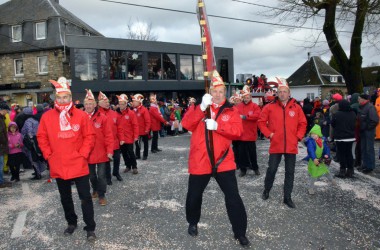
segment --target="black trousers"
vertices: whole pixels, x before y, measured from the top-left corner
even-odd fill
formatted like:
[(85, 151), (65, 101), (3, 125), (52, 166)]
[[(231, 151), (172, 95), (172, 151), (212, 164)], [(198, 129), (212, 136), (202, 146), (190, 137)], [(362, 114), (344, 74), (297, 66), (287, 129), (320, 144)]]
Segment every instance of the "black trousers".
[(158, 135), (159, 131), (152, 131), (153, 133), (151, 148), (151, 151), (159, 149), (158, 148)]
[(242, 172), (246, 172), (248, 168), (255, 170), (258, 170), (257, 157), (256, 145), (255, 141), (240, 141), (239, 144), (239, 166)]
[(265, 182), (265, 190), (270, 191), (273, 185), (273, 184), (278, 167), (282, 157), (282, 155), (284, 155), (285, 161), (285, 169), (284, 192), (284, 199), (288, 199), (291, 198), (291, 192), (292, 194), (294, 180), (295, 168), (296, 155), (294, 154), (283, 154), (279, 153), (281, 154), (270, 154), (269, 159), (268, 165), (269, 165), (266, 173)]
[(65, 215), (66, 220), (69, 225), (77, 225), (77, 216), (75, 212), (74, 205), (72, 198), (71, 182), (73, 181), (75, 182), (78, 194), (81, 201), (82, 215), (83, 213), (83, 219), (86, 225), (83, 230), (90, 231), (94, 231), (96, 226), (94, 219), (94, 214), (93, 203), (90, 191), (89, 175), (80, 177), (76, 178), (67, 180), (57, 178), (56, 180), (61, 199), (61, 203), (63, 207)]
[[(245, 236), (247, 227), (247, 216), (244, 204), (239, 194), (237, 182), (235, 174), (235, 170), (223, 172), (219, 173), (218, 172), (215, 178), (225, 197), (225, 203), (229, 219), (232, 225), (232, 229), (236, 237)], [(186, 219), (189, 224), (196, 224), (200, 221), (201, 213), (201, 209), (203, 193), (209, 182), (212, 176), (210, 175), (189, 175), (188, 190), (186, 202)]]
[(236, 166), (238, 170), (240, 168), (239, 159), (239, 145), (240, 141), (232, 141), (232, 147), (234, 155)]
[(133, 143), (129, 144), (124, 144), (120, 146), (121, 151), (125, 164), (126, 168), (131, 169), (137, 169), (137, 164), (135, 154), (133, 150)]
[(90, 176), (90, 180), (93, 190), (93, 192), (97, 192), (99, 196), (99, 198), (104, 198), (105, 196), (107, 186), (106, 173), (106, 165), (107, 161), (102, 163), (94, 164), (89, 164)]
[(144, 143), (144, 148), (143, 155), (144, 157), (148, 157), (149, 143), (148, 135), (140, 135), (139, 138), (139, 140), (135, 142), (136, 150), (136, 157), (140, 159), (141, 141)]
[(10, 169), (13, 179), (18, 180), (19, 180), (20, 166), (23, 162), (24, 153), (23, 152), (19, 152), (19, 153), (12, 154), (8, 154), (8, 161), (7, 163)]
[[(116, 175), (119, 174), (120, 160), (120, 149), (117, 149), (113, 151), (113, 166), (112, 175)], [(106, 178), (107, 180), (111, 180), (111, 162), (109, 161), (107, 162), (106, 163)]]
[(349, 142), (340, 141), (336, 141), (337, 150), (339, 153), (339, 159), (340, 169), (342, 170), (349, 169), (353, 169), (354, 165), (352, 150), (353, 141)]

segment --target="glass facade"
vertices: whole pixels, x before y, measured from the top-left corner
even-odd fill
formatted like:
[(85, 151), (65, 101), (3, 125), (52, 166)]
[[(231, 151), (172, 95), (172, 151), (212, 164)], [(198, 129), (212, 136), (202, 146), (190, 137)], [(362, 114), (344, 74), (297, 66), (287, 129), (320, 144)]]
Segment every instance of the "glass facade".
[(194, 79), (193, 62), (193, 56), (191, 55), (180, 55), (180, 79), (183, 80), (192, 80)]
[[(74, 49), (75, 78), (84, 81), (99, 80), (204, 80), (203, 75), (203, 61), (200, 55), (182, 55), (154, 52), (143, 52), (120, 50), (107, 50), (85, 49)], [(39, 67), (46, 63), (43, 58), (39, 58)], [(147, 62), (147, 65), (143, 66), (143, 62)], [(147, 57), (144, 61), (143, 57)], [(147, 76), (143, 74), (146, 72)]]
[(74, 49), (75, 61), (75, 78), (84, 81), (98, 80), (98, 72), (97, 65), (98, 67), (97, 58), (97, 50), (95, 49)]

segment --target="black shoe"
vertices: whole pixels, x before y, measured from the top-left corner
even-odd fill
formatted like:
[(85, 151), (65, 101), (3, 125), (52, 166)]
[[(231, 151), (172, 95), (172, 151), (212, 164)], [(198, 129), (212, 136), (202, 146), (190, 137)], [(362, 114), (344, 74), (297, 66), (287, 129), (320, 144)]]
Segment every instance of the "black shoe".
[(137, 156), (134, 158), (139, 159), (140, 159), (140, 156)]
[(67, 225), (69, 226), (65, 229), (64, 234), (66, 236), (72, 235), (75, 230), (76, 230), (77, 226), (75, 225)]
[(152, 153), (157, 153), (159, 151), (155, 150), (151, 150)]
[(254, 169), (255, 175), (260, 175), (260, 173), (259, 169), (255, 170)]
[(240, 245), (244, 247), (249, 247), (250, 245), (250, 241), (244, 236), (238, 236), (240, 237), (235, 236), (234, 238), (239, 241)]
[(191, 224), (189, 224), (188, 231), (189, 235), (190, 235), (194, 237), (198, 235), (198, 229), (196, 223), (195, 225)]
[(241, 171), (239, 176), (242, 177), (244, 177), (246, 175), (246, 171)]
[(123, 181), (122, 176), (121, 178), (120, 174), (115, 174), (117, 175), (114, 175), (118, 181)]
[(345, 176), (347, 178), (354, 178), (354, 169), (353, 168), (351, 169), (347, 169)]
[(372, 169), (364, 169), (363, 168), (362, 173), (367, 174), (372, 172), (374, 170)]
[(87, 231), (87, 241), (92, 242), (94, 242), (96, 239), (97, 238), (94, 232), (95, 231)]
[(143, 156), (142, 160), (147, 160), (147, 156)]
[(269, 191), (268, 190), (264, 190), (263, 195), (262, 193), (262, 198), (263, 200), (267, 200), (269, 197)]
[(107, 185), (112, 185), (112, 180), (111, 179), (107, 179)]
[(296, 208), (296, 207), (292, 200), (290, 199), (292, 198), (287, 198), (289, 199), (284, 199), (284, 203), (290, 208)]
[(162, 150), (158, 148), (154, 150), (158, 151), (156, 152), (161, 152)]
[(339, 173), (335, 174), (335, 177), (340, 178), (345, 178), (346, 176), (346, 169), (340, 169)]
[(10, 179), (10, 181), (14, 181), (15, 179), (15, 177), (13, 175)]
[(40, 180), (42, 178), (40, 174), (37, 174), (33, 177), (29, 179), (31, 180)]

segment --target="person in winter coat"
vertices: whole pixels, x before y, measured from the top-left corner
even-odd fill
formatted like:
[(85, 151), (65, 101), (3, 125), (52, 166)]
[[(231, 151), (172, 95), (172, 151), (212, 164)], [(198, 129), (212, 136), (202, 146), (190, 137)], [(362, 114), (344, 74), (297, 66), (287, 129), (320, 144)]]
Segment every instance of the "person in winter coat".
[(310, 137), (306, 138), (306, 143), (308, 156), (306, 157), (306, 161), (308, 161), (308, 170), (310, 177), (308, 192), (311, 196), (315, 194), (315, 181), (325, 174), (332, 185), (336, 185), (336, 183), (329, 171), (328, 166), (330, 164), (325, 164), (325, 161), (331, 161), (330, 152), (329, 148), (322, 134), (320, 126), (316, 124), (312, 128), (309, 133)]
[(142, 105), (143, 99), (144, 101), (144, 96), (140, 94), (135, 94), (132, 98), (132, 103), (133, 109), (136, 115), (139, 125), (139, 140), (135, 142), (136, 150), (136, 159), (140, 159), (141, 141), (143, 141), (144, 145), (143, 157), (142, 160), (147, 160), (149, 148), (149, 142), (148, 135), (150, 131), (151, 127), (151, 120), (149, 112), (147, 108)]
[(8, 158), (8, 165), (10, 169), (12, 175), (11, 180), (16, 182), (20, 181), (19, 173), (20, 171), (20, 165), (22, 164), (23, 156), (22, 147), (24, 146), (23, 143), (23, 136), (18, 130), (17, 124), (15, 122), (11, 122), (8, 127), (8, 145), (9, 149)]
[(4, 154), (5, 156), (8, 152), (8, 140), (7, 127), (5, 121), (5, 117), (9, 110), (10, 110), (9, 106), (5, 103), (0, 103), (0, 188), (4, 188), (12, 186), (11, 185), (11, 183), (5, 182), (3, 178), (4, 158)]
[(369, 96), (365, 94), (361, 94), (358, 100), (360, 105), (360, 133), (362, 160), (362, 167), (361, 169), (363, 173), (368, 173), (372, 172), (375, 167), (375, 156), (374, 147), (375, 129), (379, 122), (379, 118), (375, 108), (369, 100)]
[(298, 142), (302, 140), (306, 132), (307, 120), (301, 107), (296, 102), (296, 100), (290, 97), (290, 90), (286, 82), (284, 82), (278, 86), (278, 96), (275, 101), (265, 106), (262, 111), (258, 123), (259, 127), (265, 137), (270, 139), (269, 157), (268, 168), (266, 174), (264, 191), (262, 196), (263, 200), (267, 200), (269, 197), (269, 193), (272, 187), (279, 164), (283, 155), (285, 159), (285, 170), (284, 193), (284, 203), (291, 208), (296, 208), (291, 198), (293, 187), (295, 167), (296, 157), (298, 153)]
[(360, 95), (359, 93), (355, 93), (351, 95), (350, 106), (352, 110), (356, 113), (355, 132), (355, 141), (353, 144), (353, 148), (355, 148), (355, 158), (354, 156), (355, 162), (355, 167), (360, 167), (361, 165), (361, 155), (360, 136), (360, 114), (359, 116), (360, 110), (359, 108), (360, 106), (358, 102), (358, 99)]
[[(98, 104), (99, 106), (98, 111), (106, 115), (108, 121), (109, 121), (111, 129), (113, 133), (114, 142), (113, 153), (113, 166), (112, 175), (115, 176), (118, 181), (122, 181), (123, 180), (119, 173), (120, 165), (120, 139), (123, 134), (123, 129), (120, 122), (120, 115), (115, 111), (110, 108), (110, 102), (108, 98), (105, 94), (100, 91), (98, 97)], [(111, 174), (111, 163), (109, 160), (106, 164), (106, 176), (108, 185), (112, 185)]]
[(247, 169), (252, 169), (255, 173), (255, 175), (260, 175), (259, 168), (257, 161), (256, 143), (257, 137), (257, 122), (259, 118), (261, 111), (260, 107), (256, 103), (252, 102), (252, 96), (249, 88), (246, 84), (242, 91), (242, 94), (243, 102), (242, 102), (236, 106), (242, 120), (243, 128), (243, 132), (239, 139), (239, 157), (240, 177), (246, 176)]
[(355, 140), (355, 128), (356, 116), (355, 112), (351, 109), (350, 104), (347, 100), (343, 100), (339, 102), (339, 111), (334, 114), (332, 118), (331, 125), (334, 129), (334, 141), (336, 142), (337, 150), (339, 153), (339, 159), (340, 169), (339, 173), (335, 175), (336, 177), (343, 178), (347, 177), (352, 178), (354, 174), (354, 163), (352, 150), (352, 146)]
[(106, 179), (106, 162), (108, 162), (112, 159), (113, 155), (114, 140), (113, 135), (111, 128), (111, 125), (104, 114), (98, 111), (96, 101), (94, 96), (91, 90), (86, 90), (87, 92), (84, 102), (85, 111), (89, 118), (94, 129), (95, 133), (95, 145), (88, 158), (89, 167), (90, 173), (90, 181), (93, 189), (92, 198), (99, 198), (99, 204), (104, 207), (107, 203), (105, 196), (107, 186)]
[[(246, 246), (250, 244), (246, 237), (247, 223), (247, 217), (245, 208), (242, 200), (239, 194), (235, 172), (236, 166), (234, 160), (234, 155), (231, 148), (231, 141), (239, 138), (243, 131), (242, 124), (242, 120), (234, 107), (226, 101), (226, 88), (222, 79), (216, 71), (214, 71), (210, 91), (211, 94), (205, 94), (200, 105), (189, 108), (182, 121), (184, 128), (192, 132), (189, 157), (188, 163), (189, 167), (189, 172), (188, 191), (186, 201), (186, 219), (189, 224), (188, 233), (192, 236), (198, 236), (198, 224), (200, 220), (201, 213), (202, 195), (212, 176), (214, 177), (225, 196), (225, 203), (235, 239), (239, 240), (241, 245)], [(210, 131), (213, 135), (213, 153), (216, 165), (212, 166), (210, 160), (209, 135)], [(210, 105), (211, 118), (206, 120), (205, 111)]]
[(150, 102), (151, 102), (149, 111), (150, 115), (151, 123), (151, 129), (153, 133), (151, 148), (151, 152), (154, 153), (161, 152), (162, 150), (158, 148), (158, 134), (161, 129), (161, 124), (165, 125), (169, 125), (169, 124), (163, 117), (159, 109), (159, 107), (157, 103), (156, 95), (152, 95), (151, 97), (150, 95)]
[(311, 103), (309, 98), (305, 98), (303, 101), (303, 106), (302, 108), (307, 120), (307, 132), (309, 131), (314, 124), (313, 123), (312, 115), (313, 107), (312, 103)]
[[(375, 109), (376, 107), (377, 114), (380, 120), (380, 88), (378, 88), (377, 91), (377, 96), (375, 104)], [(379, 122), (376, 128), (376, 132), (375, 139), (380, 140), (380, 124)]]
[(138, 174), (137, 165), (135, 154), (133, 150), (133, 144), (139, 140), (139, 124), (135, 112), (128, 108), (128, 97), (124, 94), (119, 95), (121, 96), (117, 96), (119, 104), (119, 107), (118, 111), (121, 117), (120, 120), (120, 124), (124, 130), (120, 139), (120, 143), (121, 153), (122, 153), (126, 168), (123, 173), (129, 172), (132, 169), (133, 174)]
[(42, 116), (37, 135), (38, 142), (44, 157), (49, 163), (51, 177), (56, 179), (66, 220), (68, 225), (64, 232), (65, 235), (71, 235), (77, 227), (77, 222), (78, 218), (75, 212), (72, 198), (71, 183), (75, 183), (81, 203), (83, 218), (86, 225), (83, 229), (87, 231), (87, 241), (94, 241), (96, 238), (95, 232), (96, 224), (94, 218), (94, 214), (93, 203), (90, 191), (88, 159), (90, 153), (94, 147), (95, 141), (95, 132), (88, 115), (84, 112), (75, 108), (72, 101), (72, 95), (66, 78), (60, 77), (58, 81), (50, 80), (56, 89), (54, 109), (48, 111)]
[(33, 111), (31, 107), (26, 107), (23, 111), (25, 115), (30, 115), (30, 117), (25, 121), (24, 125), (21, 130), (21, 134), (24, 136), (24, 141), (28, 141), (30, 143), (25, 143), (25, 149), (24, 151), (29, 160), (32, 164), (34, 171), (34, 177), (31, 178), (31, 180), (37, 180), (41, 179), (41, 174), (46, 170), (46, 164), (42, 156), (42, 153), (38, 145), (36, 135), (38, 130), (39, 124), (38, 118), (33, 115)]

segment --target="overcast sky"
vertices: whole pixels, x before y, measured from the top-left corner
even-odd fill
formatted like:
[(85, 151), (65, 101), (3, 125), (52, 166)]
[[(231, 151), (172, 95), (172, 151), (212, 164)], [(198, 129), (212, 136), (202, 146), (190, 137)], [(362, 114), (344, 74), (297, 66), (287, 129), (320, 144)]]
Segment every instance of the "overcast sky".
[[(328, 62), (331, 54), (325, 44), (324, 34), (320, 40), (324, 42), (317, 48), (307, 49), (303, 46), (306, 40), (310, 40), (310, 31), (304, 30), (299, 30), (295, 32), (290, 32), (275, 26), (271, 25), (222, 19), (213, 17), (209, 18), (214, 46), (234, 48), (234, 74), (242, 73), (265, 74), (269, 77), (275, 76), (288, 77), (306, 61), (308, 51), (313, 56), (321, 56), (324, 61)], [(127, 38), (127, 25), (130, 19), (136, 23), (137, 19), (143, 22), (152, 23), (154, 32), (158, 37), (158, 41), (192, 44), (200, 44), (200, 33), (196, 15), (139, 7), (96, 0), (60, 0), (60, 4), (98, 31), (107, 37), (122, 38)], [(259, 13), (274, 11), (270, 9), (230, 0), (205, 0), (207, 14), (275, 23), (279, 21), (266, 18)], [(115, 1), (191, 12), (195, 12), (197, 0), (116, 0)], [(380, 63), (380, 52), (372, 49), (367, 44), (363, 44), (363, 67), (374, 63)], [(246, 2), (276, 6), (278, 1), (274, 0), (261, 1), (257, 0), (244, 0)], [(349, 48), (349, 38), (346, 33), (343, 44), (346, 50)], [(0, 4), (8, 1), (0, 0)]]

